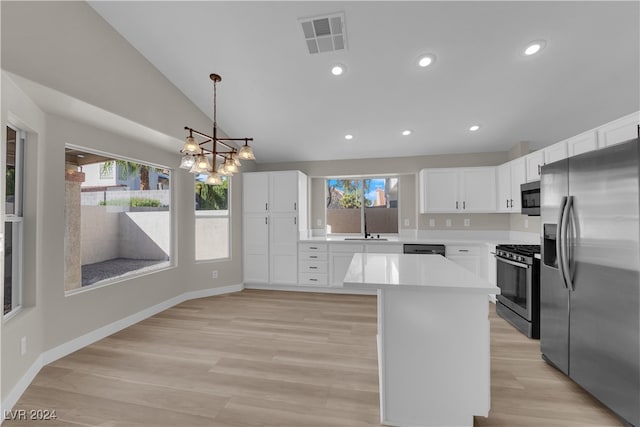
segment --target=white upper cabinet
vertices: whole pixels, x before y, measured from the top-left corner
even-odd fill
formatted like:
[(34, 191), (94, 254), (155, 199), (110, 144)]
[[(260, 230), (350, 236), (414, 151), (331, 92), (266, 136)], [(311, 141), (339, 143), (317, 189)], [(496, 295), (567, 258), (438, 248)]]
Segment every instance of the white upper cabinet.
[(594, 129), (590, 131), (581, 134), (565, 140), (567, 147), (567, 151), (568, 157), (570, 157), (598, 149), (597, 137), (597, 133)]
[(562, 141), (547, 147), (543, 149), (544, 157), (544, 164), (548, 164), (560, 160), (567, 159), (567, 146), (566, 141)]
[(496, 172), (494, 167), (477, 167), (475, 168), (460, 168), (424, 169), (420, 171), (420, 213), (435, 213), (494, 212), (496, 208)]
[(638, 136), (638, 126), (640, 123), (640, 112), (635, 112), (602, 126), (597, 130), (598, 136), (598, 147), (602, 148), (622, 142), (639, 137)]
[(538, 150), (525, 156), (526, 166), (526, 178), (527, 182), (535, 181), (540, 180), (541, 168), (544, 164), (544, 154), (542, 150)]
[(504, 164), (497, 168), (497, 212), (520, 212), (521, 208), (521, 200), (520, 185), (526, 182), (526, 173), (525, 158), (521, 157)]
[(455, 211), (459, 208), (458, 195), (458, 185), (459, 174), (457, 169), (451, 169), (444, 168), (440, 169), (424, 169), (420, 171), (420, 212), (450, 212)]
[(540, 150), (536, 151), (525, 156), (526, 162), (526, 181), (529, 182), (540, 180), (541, 170), (543, 165), (567, 158), (567, 146), (565, 140), (557, 143)]

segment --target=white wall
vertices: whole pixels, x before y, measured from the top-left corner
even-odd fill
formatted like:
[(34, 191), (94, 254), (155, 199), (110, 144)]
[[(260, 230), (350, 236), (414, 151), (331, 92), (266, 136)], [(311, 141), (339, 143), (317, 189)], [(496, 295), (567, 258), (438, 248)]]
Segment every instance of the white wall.
[[(218, 262), (194, 262), (194, 177), (186, 171), (175, 169), (172, 178), (174, 226), (173, 253), (174, 268), (68, 296), (64, 295), (64, 146), (69, 144), (168, 167), (176, 167), (180, 159), (178, 152), (185, 125), (206, 129), (212, 127), (209, 118), (199, 110), (174, 86), (105, 22), (85, 2), (7, 2), (1, 1), (2, 127), (11, 121), (28, 131), (27, 155), (39, 165), (28, 174), (29, 197), (25, 221), (26, 257), (26, 309), (0, 326), (1, 358), (0, 395), (3, 403), (15, 398), (21, 379), (33, 372), (30, 367), (38, 364), (38, 355), (185, 293), (241, 283), (241, 174), (231, 179), (232, 259)], [(24, 335), (28, 340), (28, 353), (22, 357), (19, 352), (19, 341)], [(217, 281), (210, 278), (213, 268), (219, 272)], [(243, 162), (243, 169), (250, 169), (253, 162)], [(52, 92), (62, 102), (52, 102)]]

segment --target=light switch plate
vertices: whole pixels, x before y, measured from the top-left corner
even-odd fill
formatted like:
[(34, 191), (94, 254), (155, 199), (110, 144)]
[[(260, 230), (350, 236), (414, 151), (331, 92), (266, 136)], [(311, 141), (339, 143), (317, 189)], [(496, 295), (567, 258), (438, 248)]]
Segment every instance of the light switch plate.
[(446, 227), (451, 227), (452, 223), (451, 219), (447, 218), (446, 221)]
[(464, 225), (465, 227), (469, 227), (470, 225), (470, 220), (469, 218), (465, 218), (464, 221)]
[(408, 227), (410, 223), (409, 219), (404, 219), (404, 226), (407, 227)]
[(431, 227), (435, 227), (435, 219), (431, 218), (430, 220), (429, 218), (429, 226)]

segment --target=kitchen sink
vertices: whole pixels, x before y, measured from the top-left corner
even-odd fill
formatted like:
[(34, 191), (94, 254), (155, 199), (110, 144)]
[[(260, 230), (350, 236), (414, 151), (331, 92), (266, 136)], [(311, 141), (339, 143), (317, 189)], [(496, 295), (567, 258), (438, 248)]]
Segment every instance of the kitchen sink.
[(343, 240), (360, 241), (386, 241), (389, 239), (385, 238), (346, 238)]

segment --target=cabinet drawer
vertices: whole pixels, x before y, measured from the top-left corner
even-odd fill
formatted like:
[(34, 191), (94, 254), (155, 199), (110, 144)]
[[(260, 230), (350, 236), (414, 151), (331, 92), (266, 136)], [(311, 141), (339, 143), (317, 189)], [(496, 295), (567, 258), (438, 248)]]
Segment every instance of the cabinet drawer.
[(314, 243), (302, 242), (300, 243), (299, 244), (299, 251), (310, 252), (326, 252), (327, 250), (327, 244), (325, 243)]
[(301, 273), (299, 275), (299, 284), (303, 285), (318, 286), (323, 285), (321, 286), (326, 286), (328, 283), (328, 279), (326, 274)]
[(447, 244), (445, 248), (447, 258), (448, 256), (455, 255), (480, 255), (484, 247), (478, 246), (454, 245), (449, 245)]
[(310, 252), (300, 252), (299, 255), (299, 260), (302, 261), (327, 261), (327, 253), (325, 252), (316, 252), (318, 253)]
[(326, 274), (328, 269), (328, 263), (320, 261), (300, 261), (299, 266), (299, 273), (319, 273)]

